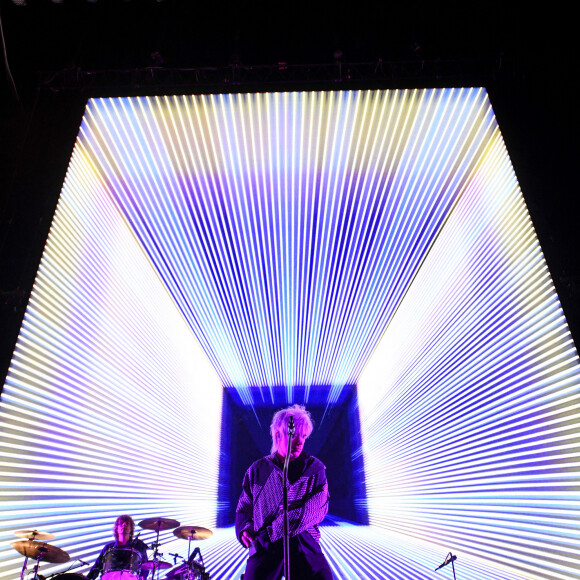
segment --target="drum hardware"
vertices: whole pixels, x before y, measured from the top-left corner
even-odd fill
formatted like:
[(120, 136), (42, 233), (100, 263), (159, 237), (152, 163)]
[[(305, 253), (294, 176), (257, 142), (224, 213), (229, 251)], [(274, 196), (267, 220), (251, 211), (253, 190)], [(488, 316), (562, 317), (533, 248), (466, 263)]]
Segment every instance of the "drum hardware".
[(172, 529), (181, 525), (179, 521), (167, 518), (155, 517), (157, 518), (151, 518), (145, 519), (138, 523), (139, 527), (157, 532)]
[(214, 533), (209, 529), (197, 526), (181, 526), (174, 530), (173, 534), (178, 538), (182, 539), (193, 540), (202, 540), (210, 538)]
[[(150, 560), (152, 561), (147, 561), (142, 564), (141, 567), (142, 570), (152, 570), (156, 569), (157, 570), (168, 569), (172, 567), (169, 563), (162, 560)], [(160, 553), (159, 556), (163, 556)]]
[(31, 540), (51, 540), (55, 538), (55, 534), (50, 533), (46, 532), (42, 532), (35, 529), (36, 530), (19, 530), (14, 532), (15, 536)]
[(199, 562), (192, 559), (189, 563), (185, 562), (174, 568), (166, 574), (166, 580), (198, 580), (196, 579), (204, 580), (210, 577), (205, 571), (205, 567)]
[(50, 576), (46, 577), (46, 580), (86, 580), (86, 578), (83, 574), (66, 572), (64, 573), (57, 574)]
[[(50, 540), (55, 538), (54, 534), (47, 532), (42, 532), (35, 529), (33, 530), (19, 530), (14, 532), (14, 535), (18, 537), (25, 538), (29, 540)], [(28, 555), (25, 555), (25, 558), (21, 572), (20, 579), (24, 580), (27, 570)]]
[(38, 561), (45, 561), (51, 563), (64, 563), (70, 560), (70, 556), (63, 550), (53, 545), (33, 540), (21, 540), (10, 543), (12, 547), (21, 554), (27, 557), (35, 559)]
[[(204, 540), (209, 538), (213, 535), (212, 531), (206, 528), (198, 526), (181, 526), (173, 531), (174, 536), (180, 539), (184, 539), (188, 540), (188, 548), (187, 569), (178, 573), (174, 580), (183, 580), (204, 579), (210, 577), (205, 572), (205, 567), (200, 549), (197, 546), (191, 554), (191, 544), (192, 540)], [(194, 560), (196, 554), (200, 557), (201, 564)], [(182, 573), (186, 571), (188, 573), (184, 576)]]
[(141, 555), (139, 551), (128, 546), (111, 546), (104, 555), (103, 560), (102, 575), (101, 580), (138, 580), (141, 566)]
[(63, 580), (80, 580), (86, 578), (83, 574), (72, 572), (71, 571), (84, 566), (90, 566), (90, 564), (80, 559), (76, 559), (74, 563), (70, 567), (63, 571), (57, 571), (42, 578), (45, 580), (50, 580), (54, 579)]
[(64, 571), (55, 572), (45, 577), (39, 575), (39, 580), (86, 580), (85, 575), (77, 572), (73, 572), (71, 571), (89, 564), (81, 560), (77, 560), (77, 564), (74, 564)]
[[(156, 532), (155, 542), (151, 545), (154, 551), (152, 560), (143, 564), (142, 568), (145, 569), (152, 570), (152, 580), (155, 580), (156, 573), (158, 577), (159, 570), (169, 568), (172, 566), (166, 562), (161, 561), (159, 558), (160, 555), (158, 551), (159, 545), (159, 532), (175, 528), (180, 526), (180, 522), (172, 519), (159, 517), (155, 517), (142, 520), (139, 524), (138, 524), (141, 528), (151, 530)], [(150, 565), (150, 567), (143, 567), (145, 564)]]
[(168, 553), (169, 556), (173, 557), (174, 562), (173, 563), (174, 566), (178, 565), (177, 564), (177, 560), (180, 559), (184, 561), (182, 562), (185, 562), (185, 558), (184, 558), (180, 555), (176, 553)]
[(16, 541), (11, 543), (12, 547), (21, 554), (25, 556), (25, 559), (21, 573), (21, 580), (24, 580), (27, 570), (28, 557), (36, 560), (33, 575), (34, 580), (38, 580), (38, 570), (41, 561), (52, 563), (64, 563), (70, 560), (70, 556), (63, 550), (55, 546), (42, 542), (31, 539)]
[(147, 561), (142, 564), (141, 567), (142, 570), (152, 570), (152, 580), (155, 580), (155, 576), (159, 574), (159, 571), (171, 568), (171, 564), (160, 559), (160, 557), (164, 554), (156, 553), (153, 560)]
[(187, 564), (188, 563), (184, 562), (178, 566), (175, 567), (166, 574), (166, 580), (180, 580), (184, 571), (187, 571)]
[(180, 539), (188, 539), (188, 557), (187, 559), (188, 563), (192, 561), (197, 551), (203, 564), (203, 559), (201, 555), (201, 551), (197, 547), (191, 555), (191, 540), (202, 540), (207, 539), (213, 535), (213, 532), (209, 529), (197, 526), (182, 526), (174, 530), (173, 534)]

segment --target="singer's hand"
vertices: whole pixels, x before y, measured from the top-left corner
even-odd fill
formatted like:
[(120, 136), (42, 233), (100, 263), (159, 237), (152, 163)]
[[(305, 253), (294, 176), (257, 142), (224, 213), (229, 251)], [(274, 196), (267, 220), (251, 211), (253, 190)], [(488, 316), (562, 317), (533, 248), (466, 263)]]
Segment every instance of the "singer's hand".
[(247, 548), (249, 548), (251, 544), (252, 544), (254, 540), (254, 536), (248, 530), (244, 530), (241, 534), (240, 538), (243, 545)]

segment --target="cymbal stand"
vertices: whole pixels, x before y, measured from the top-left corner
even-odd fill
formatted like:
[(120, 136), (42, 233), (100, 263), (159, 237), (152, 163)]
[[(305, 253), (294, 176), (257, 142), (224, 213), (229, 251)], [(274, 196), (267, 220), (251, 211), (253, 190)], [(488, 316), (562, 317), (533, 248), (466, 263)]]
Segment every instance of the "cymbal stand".
[(42, 547), (39, 552), (38, 556), (36, 560), (36, 563), (34, 567), (33, 576), (33, 580), (37, 580), (38, 578), (38, 571), (42, 555)]
[[(25, 556), (24, 562), (23, 565), (20, 576), (20, 579), (23, 580), (25, 579), (27, 572), (27, 568), (28, 556)], [(31, 537), (28, 537), (29, 540), (34, 541), (38, 533), (36, 529), (29, 533)], [(36, 567), (36, 571), (37, 571), (38, 565), (37, 563)]]
[(27, 572), (27, 568), (28, 556), (25, 556), (23, 565), (20, 576), (20, 580), (25, 580)]
[(191, 551), (191, 546), (192, 536), (193, 535), (189, 534), (188, 539), (188, 553), (187, 562), (187, 576), (188, 580), (194, 580), (193, 573), (193, 566), (191, 560), (192, 560)]
[(159, 575), (159, 567), (158, 569), (159, 557), (158, 559), (159, 553), (158, 549), (159, 547), (159, 537), (160, 529), (161, 528), (157, 527), (156, 532), (156, 537), (155, 541), (153, 545), (154, 546), (153, 559), (152, 580), (156, 580), (156, 574)]

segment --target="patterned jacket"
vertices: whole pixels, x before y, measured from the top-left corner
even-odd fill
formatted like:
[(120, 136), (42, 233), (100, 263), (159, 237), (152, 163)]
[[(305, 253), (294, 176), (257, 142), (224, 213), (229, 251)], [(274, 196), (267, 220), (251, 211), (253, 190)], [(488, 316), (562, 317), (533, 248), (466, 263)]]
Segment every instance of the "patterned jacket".
[[(255, 535), (267, 533), (270, 541), (274, 542), (283, 537), (283, 509), (282, 464), (277, 458), (275, 453), (255, 461), (246, 472), (236, 512), (235, 528), (238, 540), (245, 529)], [(324, 463), (303, 452), (296, 462), (289, 463), (292, 469), (294, 463), (302, 466), (302, 472), (295, 475), (296, 481), (291, 476), (288, 492), (288, 516), (290, 536), (294, 536), (306, 531), (318, 542), (320, 538), (319, 524), (324, 518), (328, 510), (329, 496)]]

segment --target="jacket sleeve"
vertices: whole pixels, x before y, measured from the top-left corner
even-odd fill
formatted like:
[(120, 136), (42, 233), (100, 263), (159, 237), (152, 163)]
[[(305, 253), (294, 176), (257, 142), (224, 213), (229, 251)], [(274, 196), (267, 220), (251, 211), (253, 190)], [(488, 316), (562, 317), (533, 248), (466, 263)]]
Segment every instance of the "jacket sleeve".
[[(295, 536), (312, 527), (322, 522), (328, 511), (329, 497), (328, 486), (324, 466), (310, 478), (309, 485), (309, 491), (302, 496), (289, 502), (288, 513), (289, 528), (291, 536)], [(277, 540), (283, 537), (283, 514), (281, 508), (279, 514), (269, 527), (268, 533), (272, 542)]]
[(250, 470), (249, 468), (244, 477), (242, 488), (242, 492), (240, 496), (236, 510), (235, 523), (236, 538), (241, 542), (240, 538), (242, 531), (247, 530), (253, 534), (255, 533), (254, 524), (254, 517), (253, 500), (251, 480)]
[(102, 548), (102, 549), (97, 559), (87, 575), (87, 580), (93, 580), (98, 577), (101, 572), (102, 572), (104, 556), (107, 551), (109, 547), (109, 543)]

